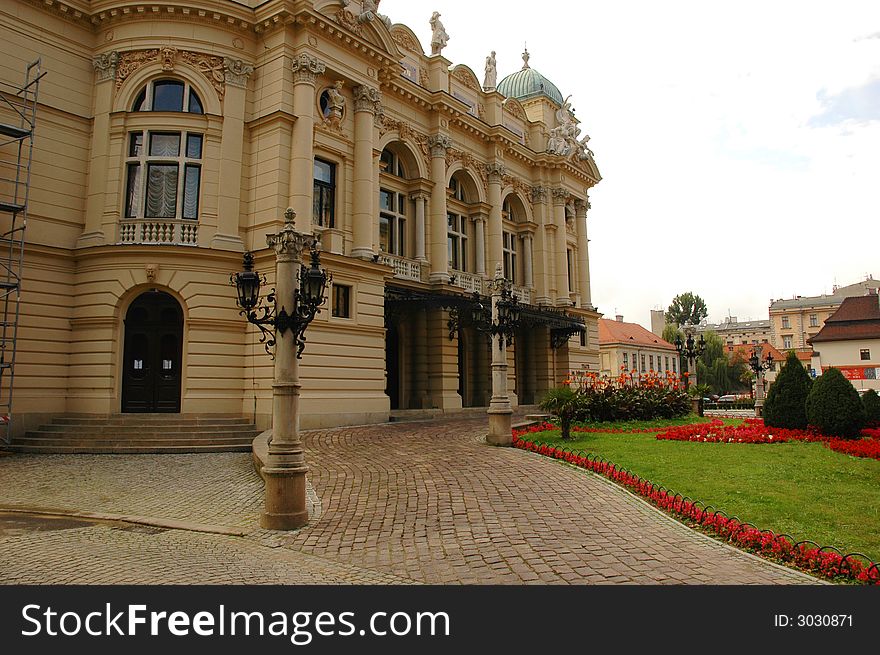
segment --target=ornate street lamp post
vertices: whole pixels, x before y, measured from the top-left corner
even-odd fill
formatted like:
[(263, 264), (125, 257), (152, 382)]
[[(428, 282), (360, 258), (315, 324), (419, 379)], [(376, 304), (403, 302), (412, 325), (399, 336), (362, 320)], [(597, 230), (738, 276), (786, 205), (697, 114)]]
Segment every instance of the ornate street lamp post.
[[(230, 279), (237, 289), (237, 304), (248, 321), (258, 327), (262, 334), (260, 341), (274, 360), (272, 416), (272, 432), (267, 455), (262, 470), (265, 481), (265, 506), (259, 522), (263, 528), (288, 531), (302, 526), (308, 522), (306, 499), (306, 474), (308, 470), (299, 433), (299, 394), (298, 361), (305, 347), (305, 331), (325, 300), (324, 294), (329, 277), (324, 269), (320, 269), (320, 257), (315, 237), (296, 232), (294, 228), (294, 210), (286, 209), (284, 227), (276, 234), (267, 235), (267, 243), (276, 252), (276, 287), (266, 297), (264, 306), (259, 289), (266, 281), (263, 275), (253, 270), (253, 255), (247, 251), (243, 258), (243, 271), (231, 275)], [(301, 263), (303, 248), (311, 250), (311, 264), (307, 267)]]
[(685, 389), (689, 387), (692, 381), (695, 386), (697, 382), (696, 369), (696, 358), (700, 356), (704, 352), (705, 346), (705, 341), (702, 334), (701, 334), (698, 342), (695, 342), (693, 328), (685, 327), (686, 339), (683, 343), (680, 335), (675, 339), (675, 346), (681, 359), (683, 357), (687, 359), (688, 367), (688, 374), (685, 378)]
[[(489, 430), (486, 441), (491, 445), (506, 446), (512, 444), (512, 430), (511, 425), (512, 409), (508, 393), (507, 376), (507, 345), (511, 344), (520, 319), (520, 308), (517, 298), (513, 296), (511, 281), (504, 279), (500, 263), (496, 268), (494, 279), (488, 284), (492, 294), (491, 320), (488, 329), (492, 337), (492, 395), (487, 413), (489, 417)], [(482, 315), (485, 311), (478, 303), (473, 313)]]
[(755, 415), (760, 418), (762, 416), (764, 400), (764, 372), (772, 368), (773, 360), (772, 354), (768, 352), (765, 360), (761, 361), (762, 346), (758, 345), (753, 350), (748, 362), (750, 369), (756, 374), (755, 399)]

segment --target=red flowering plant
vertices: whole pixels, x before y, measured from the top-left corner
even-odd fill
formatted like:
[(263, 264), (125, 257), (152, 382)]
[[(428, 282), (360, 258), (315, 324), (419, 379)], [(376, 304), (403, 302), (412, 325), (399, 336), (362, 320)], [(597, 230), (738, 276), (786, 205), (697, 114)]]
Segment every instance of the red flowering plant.
[(767, 427), (761, 419), (747, 419), (740, 425), (725, 425), (719, 420), (715, 419), (709, 423), (672, 427), (664, 429), (657, 435), (657, 440), (670, 440), (712, 443), (742, 443), (757, 444), (780, 443), (791, 441), (820, 441), (831, 450), (859, 457), (880, 459), (880, 432), (871, 428), (862, 430), (863, 439), (855, 440), (824, 436), (816, 429), (799, 430)]
[(753, 525), (658, 485), (598, 456), (566, 447), (562, 448), (524, 437), (530, 434), (556, 429), (553, 424), (544, 423), (513, 431), (513, 443), (515, 447), (567, 462), (575, 466), (589, 470), (605, 477), (641, 496), (659, 508), (734, 545), (772, 560), (790, 565), (828, 579), (875, 585), (880, 585), (880, 565), (859, 553), (845, 554), (833, 547), (823, 547), (811, 541), (796, 542), (792, 537), (760, 529)]
[(634, 369), (631, 373), (623, 369), (617, 377), (603, 376), (591, 371), (574, 371), (565, 382), (577, 398), (574, 419), (581, 422), (591, 421), (598, 422), (628, 420), (649, 420), (657, 418), (673, 418), (686, 415), (690, 410), (689, 401), (676, 376), (672, 373), (662, 374), (652, 371), (641, 375)]

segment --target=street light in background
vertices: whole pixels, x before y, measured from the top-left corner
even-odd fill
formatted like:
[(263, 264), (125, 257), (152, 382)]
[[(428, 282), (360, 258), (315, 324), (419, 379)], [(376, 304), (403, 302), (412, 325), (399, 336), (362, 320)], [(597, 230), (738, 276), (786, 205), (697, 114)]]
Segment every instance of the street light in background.
[[(330, 277), (320, 266), (320, 256), (315, 237), (296, 232), (294, 228), (295, 212), (289, 208), (285, 213), (285, 223), (279, 233), (267, 235), (267, 244), (276, 252), (276, 287), (262, 300), (259, 289), (267, 282), (265, 276), (253, 270), (253, 255), (247, 251), (243, 257), (243, 271), (230, 275), (230, 281), (237, 289), (237, 304), (248, 321), (258, 327), (262, 334), (260, 341), (274, 360), (272, 419), (272, 434), (262, 471), (265, 482), (265, 506), (259, 522), (263, 528), (288, 531), (302, 526), (308, 522), (306, 499), (306, 474), (308, 470), (299, 433), (299, 394), (298, 361), (305, 347), (305, 331), (325, 301), (324, 293)], [(301, 263), (303, 248), (310, 248), (311, 262), (308, 267)]]
[[(515, 332), (519, 324), (521, 309), (517, 298), (513, 295), (511, 282), (504, 278), (500, 263), (496, 268), (495, 277), (488, 285), (492, 293), (491, 315), (487, 330), (492, 336), (492, 395), (487, 413), (489, 417), (489, 429), (486, 442), (491, 445), (506, 446), (512, 444), (512, 409), (508, 392), (507, 369), (507, 346), (512, 344)], [(474, 324), (486, 324), (485, 308), (478, 302), (474, 309)]]
[(765, 359), (761, 361), (762, 346), (757, 345), (753, 350), (748, 362), (750, 369), (756, 374), (755, 399), (755, 415), (760, 418), (762, 415), (764, 400), (764, 372), (770, 370), (773, 364), (773, 358), (771, 353), (768, 353)]
[(681, 359), (683, 357), (687, 359), (688, 367), (688, 374), (685, 378), (685, 384), (686, 390), (690, 385), (692, 380), (695, 386), (697, 382), (696, 367), (696, 358), (702, 355), (705, 349), (705, 341), (703, 335), (701, 334), (698, 342), (695, 342), (693, 328), (685, 326), (686, 339), (683, 343), (680, 335), (675, 339), (675, 346)]

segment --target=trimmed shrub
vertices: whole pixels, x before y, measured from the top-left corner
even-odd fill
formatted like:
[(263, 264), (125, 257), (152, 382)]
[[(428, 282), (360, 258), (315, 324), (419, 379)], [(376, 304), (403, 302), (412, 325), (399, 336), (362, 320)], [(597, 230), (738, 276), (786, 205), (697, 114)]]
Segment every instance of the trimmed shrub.
[(873, 389), (869, 389), (862, 397), (862, 403), (864, 407), (866, 416), (866, 424), (872, 426), (880, 426), (880, 397)]
[(865, 410), (856, 390), (837, 368), (831, 368), (823, 373), (813, 384), (806, 401), (807, 418), (810, 424), (820, 429), (823, 434), (847, 438), (857, 438), (865, 422)]
[(772, 427), (791, 429), (805, 429), (808, 424), (805, 405), (812, 384), (812, 380), (793, 351), (788, 354), (786, 362), (768, 392), (764, 403), (763, 416), (765, 424)]

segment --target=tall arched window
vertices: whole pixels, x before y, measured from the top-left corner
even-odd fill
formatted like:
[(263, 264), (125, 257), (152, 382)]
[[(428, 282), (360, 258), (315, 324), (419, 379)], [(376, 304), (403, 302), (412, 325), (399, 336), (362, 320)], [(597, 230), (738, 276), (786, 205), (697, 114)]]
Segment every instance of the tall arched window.
[(451, 269), (466, 272), (469, 268), (468, 254), (469, 223), (467, 206), (471, 201), (471, 194), (468, 189), (467, 183), (462, 177), (460, 172), (456, 172), (451, 178), (449, 184), (449, 197), (447, 203), (447, 228), (449, 265)]
[(386, 147), (380, 156), (379, 241), (381, 251), (403, 257), (407, 257), (407, 219), (410, 204), (405, 180), (409, 177), (405, 163), (396, 151), (390, 147)]

